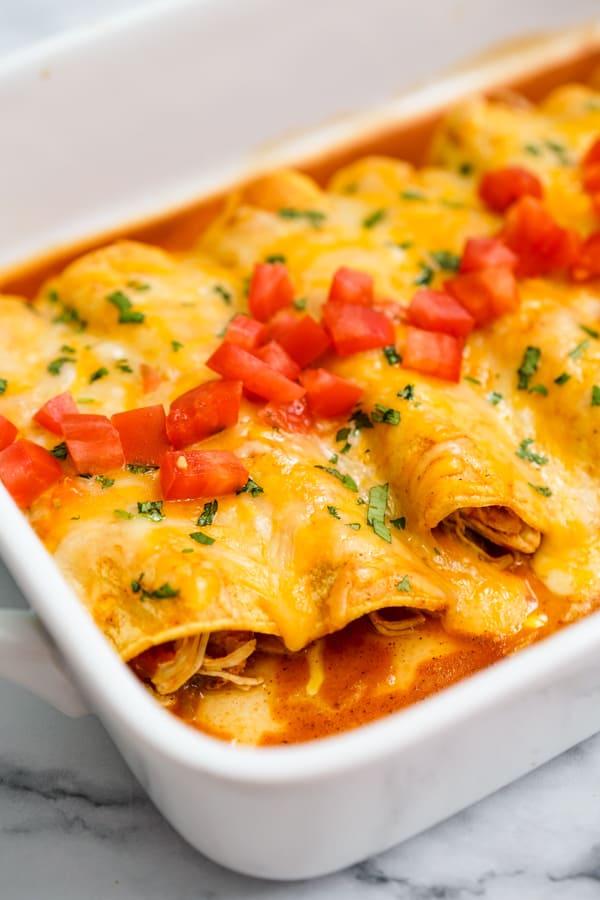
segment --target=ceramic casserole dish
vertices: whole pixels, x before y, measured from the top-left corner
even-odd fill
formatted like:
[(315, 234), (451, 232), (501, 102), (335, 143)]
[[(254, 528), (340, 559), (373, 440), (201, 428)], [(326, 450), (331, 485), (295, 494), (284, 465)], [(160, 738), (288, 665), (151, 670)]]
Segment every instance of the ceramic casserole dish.
[[(300, 164), (321, 174), (368, 151), (420, 154), (441, 111), (468, 94), (508, 87), (524, 88), (534, 97), (572, 78), (588, 79), (600, 61), (600, 26), (589, 26), (513, 47), (361, 114), (312, 130), (305, 129), (346, 110), (370, 105), (425, 71), (419, 53), (397, 60), (390, 22), (411, 33), (407, 43), (422, 47), (433, 4), (423, 3), (410, 24), (394, 3), (369, 3), (369, 16), (381, 26), (379, 44), (370, 30), (360, 31), (367, 5), (356, 2), (345, 4), (343, 25), (337, 3), (290, 7), (276, 47), (263, 39), (277, 6), (269, 2), (222, 3), (171, 4), (105, 28), (41, 47), (0, 67), (0, 107), (3, 119), (3, 165), (0, 170), (0, 267), (7, 282), (33, 257), (73, 255), (73, 245), (92, 246), (115, 234), (153, 235), (160, 215), (171, 211), (180, 224), (186, 221), (185, 203), (211, 197), (238, 183), (283, 164)], [(0, 553), (35, 612), (0, 611), (0, 674), (28, 687), (73, 716), (91, 709), (99, 716), (131, 768), (158, 808), (186, 840), (213, 860), (243, 873), (271, 879), (296, 879), (322, 875), (383, 850), (441, 820), (547, 760), (600, 729), (600, 617), (596, 614), (409, 709), (342, 735), (293, 746), (256, 749), (223, 743), (186, 726), (157, 705), (109, 646), (6, 491), (0, 487)], [(436, 4), (438, 61), (450, 63), (499, 34), (474, 2)], [(361, 65), (362, 78), (342, 53), (339, 71), (332, 75), (324, 36), (337, 32), (339, 36), (358, 43), (373, 65)], [(310, 56), (315, 66), (284, 83), (271, 77), (277, 66), (299, 70), (298, 61)], [(516, 3), (510, 28), (529, 29), (538, 7), (523, 10)], [(274, 142), (285, 130), (304, 128), (300, 137)], [(450, 48), (441, 39), (450, 26), (457, 37)], [(569, 14), (585, 16), (592, 6), (583, 2)]]

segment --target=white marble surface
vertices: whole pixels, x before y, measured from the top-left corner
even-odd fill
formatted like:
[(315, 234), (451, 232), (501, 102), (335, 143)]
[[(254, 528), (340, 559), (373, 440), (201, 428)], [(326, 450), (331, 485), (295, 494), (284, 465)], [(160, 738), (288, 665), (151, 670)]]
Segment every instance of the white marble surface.
[[(69, 720), (23, 690), (0, 681), (0, 897), (4, 900), (193, 900), (317, 900), (321, 898), (394, 900), (513, 900), (589, 900), (600, 897), (600, 736), (593, 738), (511, 786), (395, 850), (328, 878), (296, 884), (274, 884), (243, 878), (220, 869), (186, 846), (153, 808), (117, 754), (106, 733), (95, 717)], [(63, 29), (95, 21), (148, 2), (141, 0), (0, 0), (0, 56)], [(9, 576), (0, 565), (0, 606), (24, 605)]]

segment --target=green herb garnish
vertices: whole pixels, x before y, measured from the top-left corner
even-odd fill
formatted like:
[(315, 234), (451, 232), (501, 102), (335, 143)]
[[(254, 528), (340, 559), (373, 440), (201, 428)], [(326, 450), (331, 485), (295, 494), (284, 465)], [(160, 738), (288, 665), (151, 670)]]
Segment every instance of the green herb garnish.
[(302, 298), (297, 298), (292, 301), (294, 308), (300, 311), (305, 310), (307, 306), (307, 298), (301, 297)]
[(134, 514), (125, 510), (121, 509), (114, 509), (113, 511), (115, 516), (119, 518), (128, 520), (134, 518)]
[(220, 296), (227, 305), (230, 305), (232, 301), (232, 296), (231, 292), (221, 285), (217, 284), (213, 286), (213, 291)]
[(571, 375), (563, 371), (558, 377), (554, 379), (554, 383), (559, 386), (561, 386), (571, 379)]
[(597, 385), (593, 385), (591, 395), (591, 406), (600, 406), (600, 386)]
[(362, 225), (365, 229), (370, 229), (374, 227), (381, 222), (384, 218), (386, 214), (386, 210), (382, 208), (377, 210), (376, 210), (369, 215), (363, 220)]
[(159, 522), (166, 517), (162, 511), (163, 505), (163, 501), (159, 500), (157, 501), (149, 501), (137, 502), (137, 506), (138, 514), (146, 517), (155, 522)]
[(56, 459), (63, 460), (67, 458), (68, 452), (67, 447), (65, 442), (61, 442), (53, 447), (50, 452)]
[(391, 534), (385, 523), (385, 517), (389, 487), (387, 483), (382, 485), (374, 486), (369, 490), (369, 496), (367, 514), (367, 524), (371, 526), (376, 534), (386, 542), (391, 543)]
[(529, 449), (534, 442), (534, 438), (527, 438), (522, 441), (516, 454), (520, 458), (526, 461), (528, 461), (540, 466), (547, 464), (549, 460), (545, 455), (536, 453)]
[(600, 339), (600, 332), (584, 324), (580, 324), (578, 327), (591, 337), (595, 339)]
[(181, 349), (183, 348), (184, 344), (181, 342), (176, 340), (172, 340), (171, 343), (171, 348), (173, 352), (177, 352)]
[(236, 494), (249, 493), (253, 498), (264, 492), (263, 488), (256, 482), (251, 478), (249, 478), (245, 485), (241, 488), (236, 491)]
[(568, 353), (568, 356), (572, 359), (578, 359), (582, 355), (589, 345), (591, 340), (586, 339), (579, 343), (573, 350)]
[(408, 200), (424, 201), (427, 199), (425, 194), (418, 190), (409, 188), (402, 191), (400, 195), (401, 199)]
[(537, 384), (529, 389), (528, 393), (531, 394), (537, 393), (543, 396), (548, 396), (548, 390), (543, 384)]
[(8, 385), (8, 380), (4, 378), (0, 378), (0, 395), (2, 395), (6, 392)]
[(281, 254), (273, 254), (266, 257), (265, 262), (269, 264), (275, 264), (279, 263), (284, 265), (287, 261), (285, 256)]
[(354, 433), (357, 433), (364, 429), (370, 429), (374, 427), (368, 415), (363, 410), (359, 408), (351, 414), (348, 421), (352, 422), (354, 427), (353, 426)]
[(109, 375), (109, 370), (105, 367), (101, 367), (91, 374), (89, 381), (90, 384), (105, 377)]
[(115, 367), (120, 371), (126, 373), (132, 373), (133, 370), (126, 359), (120, 359), (115, 363)]
[(525, 350), (521, 364), (518, 370), (518, 374), (519, 378), (517, 386), (519, 390), (528, 390), (531, 379), (538, 369), (541, 356), (541, 351), (538, 347), (532, 346), (528, 346)]
[(425, 262), (420, 262), (421, 271), (414, 280), (414, 284), (418, 286), (429, 286), (433, 280), (435, 273), (434, 269)]
[(400, 592), (411, 592), (412, 588), (411, 587), (409, 576), (405, 575), (396, 585), (396, 589)]
[(337, 519), (340, 519), (341, 517), (336, 507), (332, 505), (328, 505), (327, 508), (328, 511), (331, 516)]
[(476, 385), (481, 385), (481, 381), (478, 379), (474, 377), (467, 375), (463, 377), (463, 381), (466, 381)]
[(431, 256), (439, 268), (445, 271), (456, 272), (460, 266), (461, 256), (445, 250), (439, 250), (437, 251), (432, 251)]
[(406, 518), (403, 516), (396, 518), (390, 520), (390, 524), (394, 527), (399, 530), (404, 530), (406, 526)]
[(205, 545), (212, 545), (215, 541), (215, 539), (207, 535), (202, 532), (194, 532), (189, 534), (189, 537), (198, 543)]
[(407, 400), (414, 400), (414, 385), (408, 384), (400, 391), (396, 393), (398, 397)]
[(122, 324), (142, 324), (145, 320), (145, 313), (133, 309), (133, 305), (127, 296), (121, 291), (115, 291), (106, 297), (107, 301), (116, 307), (119, 313), (118, 322)]
[(63, 356), (53, 359), (47, 366), (47, 371), (51, 374), (57, 376), (61, 371), (63, 366), (68, 363), (73, 363), (77, 361), (72, 358)]
[(547, 486), (536, 485), (532, 483), (528, 482), (529, 486), (538, 493), (546, 497), (550, 497), (552, 495), (552, 491)]
[(203, 510), (196, 523), (200, 527), (208, 526), (213, 524), (218, 508), (218, 501), (215, 499), (204, 504)]
[(373, 422), (386, 424), (395, 426), (399, 424), (401, 419), (401, 415), (399, 411), (393, 408), (383, 406), (379, 404), (375, 404), (375, 408), (371, 415), (371, 418)]
[(394, 345), (391, 345), (383, 347), (383, 353), (389, 365), (393, 365), (398, 364), (402, 362), (402, 357), (398, 353)]
[(302, 210), (294, 208), (283, 208), (278, 211), (278, 215), (284, 219), (293, 220), (306, 220), (313, 228), (318, 229), (323, 223), (326, 217), (322, 211), (316, 210)]
[(495, 406), (499, 404), (503, 400), (503, 396), (500, 392), (492, 391), (487, 395), (487, 399)]
[(358, 488), (355, 482), (351, 476), (340, 472), (334, 468), (320, 465), (316, 465), (315, 468), (325, 471), (337, 479), (348, 489), (354, 492), (358, 492)]
[(157, 466), (147, 465), (127, 464), (127, 470), (135, 474), (145, 474), (153, 472), (159, 468)]
[(109, 488), (114, 485), (115, 479), (110, 478), (104, 475), (95, 475), (95, 481), (101, 485), (102, 490)]

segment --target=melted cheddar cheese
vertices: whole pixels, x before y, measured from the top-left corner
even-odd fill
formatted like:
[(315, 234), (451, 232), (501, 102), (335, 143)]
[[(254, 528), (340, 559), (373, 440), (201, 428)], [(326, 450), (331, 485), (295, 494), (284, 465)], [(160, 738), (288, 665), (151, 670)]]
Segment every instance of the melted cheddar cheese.
[[(234, 196), (189, 252), (178, 254), (126, 240), (83, 255), (47, 284), (31, 304), (15, 296), (1, 296), (0, 410), (27, 438), (51, 450), (60, 441), (31, 418), (50, 397), (69, 390), (81, 412), (114, 413), (152, 404), (168, 406), (178, 395), (216, 377), (205, 364), (235, 312), (247, 312), (247, 286), (256, 262), (284, 260), (294, 286), (297, 309), (319, 320), (335, 271), (346, 266), (373, 276), (376, 300), (394, 322), (396, 358), (378, 349), (338, 357), (330, 350), (318, 364), (363, 388), (353, 415), (317, 420), (307, 432), (286, 431), (259, 415), (264, 403), (244, 398), (237, 423), (193, 446), (232, 451), (244, 463), (257, 490), (218, 497), (218, 513), (204, 530), (213, 542), (190, 540), (209, 498), (163, 502), (158, 471), (133, 466), (83, 478), (66, 458), (61, 479), (34, 501), (28, 511), (30, 521), (107, 637), (126, 662), (167, 643), (171, 654), (153, 670), (137, 669), (170, 707), (204, 730), (240, 740), (274, 742), (290, 739), (279, 718), (284, 684), (305, 738), (336, 730), (334, 709), (364, 703), (353, 724), (426, 695), (421, 672), (442, 660), (430, 679), (431, 691), (597, 608), (600, 597), (600, 507), (596, 444), (600, 420), (600, 294), (597, 280), (575, 285), (562, 273), (519, 280), (520, 307), (468, 335), (458, 384), (403, 368), (407, 305), (422, 285), (440, 290), (455, 271), (468, 238), (496, 235), (503, 221), (479, 199), (480, 174), (509, 165), (525, 166), (542, 180), (546, 206), (558, 223), (585, 236), (598, 228), (598, 216), (581, 182), (579, 162), (600, 132), (600, 95), (583, 86), (566, 86), (537, 107), (473, 98), (448, 114), (435, 135), (428, 168), (378, 156), (361, 159), (337, 172), (325, 189), (298, 172), (277, 172)], [(358, 681), (338, 676), (358, 645), (379, 680), (368, 703)], [(524, 390), (518, 376), (529, 347), (538, 354)], [(221, 691), (205, 691), (226, 671), (234, 674)], [(138, 316), (123, 322), (118, 306), (124, 302)], [(378, 633), (361, 617), (380, 615)]]

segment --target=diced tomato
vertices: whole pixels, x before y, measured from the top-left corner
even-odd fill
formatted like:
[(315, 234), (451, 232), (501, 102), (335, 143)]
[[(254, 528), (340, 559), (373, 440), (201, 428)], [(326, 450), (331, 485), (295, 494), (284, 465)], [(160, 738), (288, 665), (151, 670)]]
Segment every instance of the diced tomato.
[(162, 374), (157, 370), (145, 363), (139, 364), (142, 377), (142, 388), (144, 393), (149, 393), (157, 389), (162, 382), (163, 378)]
[(176, 398), (171, 404), (166, 421), (166, 436), (173, 446), (178, 449), (202, 440), (235, 424), (238, 419), (243, 383), (239, 380), (215, 380), (206, 382)]
[(294, 297), (294, 289), (286, 266), (281, 263), (257, 263), (255, 267), (250, 284), (248, 298), (248, 304), (251, 314), (261, 322), (266, 322), (278, 310), (291, 304)]
[(280, 430), (292, 433), (309, 433), (314, 425), (312, 417), (308, 410), (306, 396), (287, 405), (280, 405), (269, 403), (258, 412), (258, 417), (267, 425)]
[(484, 203), (495, 212), (501, 213), (507, 210), (509, 206), (521, 197), (528, 196), (543, 198), (543, 187), (539, 178), (533, 173), (523, 167), (515, 166), (509, 166), (497, 170), (485, 173), (480, 180), (479, 189), (479, 194)]
[(460, 267), (461, 273), (496, 267), (515, 268), (518, 262), (517, 255), (497, 238), (485, 237), (467, 239), (461, 260)]
[(79, 410), (70, 392), (64, 392), (50, 399), (33, 415), (33, 419), (39, 424), (47, 429), (57, 435), (62, 435), (62, 417), (67, 414), (72, 415), (78, 414)]
[(516, 274), (520, 277), (533, 277), (569, 267), (576, 259), (578, 248), (578, 238), (575, 233), (559, 226), (541, 202), (533, 197), (524, 197), (513, 205), (507, 214), (501, 238), (518, 256)]
[(574, 281), (581, 282), (600, 277), (600, 232), (595, 232), (584, 241), (581, 246), (571, 269), (571, 275)]
[(264, 362), (242, 348), (232, 344), (222, 343), (205, 364), (226, 379), (241, 380), (247, 390), (264, 399), (279, 403), (289, 403), (303, 396), (305, 392), (303, 388), (269, 366)]
[(242, 347), (247, 350), (252, 351), (259, 347), (265, 341), (267, 334), (267, 328), (263, 323), (244, 315), (240, 314), (234, 317), (229, 323), (224, 336), (224, 340)]
[(149, 466), (158, 466), (166, 450), (171, 447), (167, 436), (165, 412), (161, 403), (115, 414), (111, 417), (111, 421), (119, 434), (126, 463), (131, 464)]
[(299, 366), (303, 368), (313, 362), (325, 352), (330, 346), (331, 342), (325, 329), (320, 325), (309, 315), (304, 315), (292, 323), (287, 330), (282, 330), (279, 336), (279, 343)]
[(17, 427), (8, 419), (2, 415), (0, 415), (0, 450), (2, 450), (11, 444), (12, 444), (15, 439), (18, 432)]
[(279, 342), (281, 335), (287, 332), (298, 320), (299, 316), (290, 308), (285, 308), (279, 310), (270, 320), (267, 325), (268, 333), (268, 339)]
[(214, 450), (205, 451), (197, 450), (167, 451), (162, 459), (160, 474), (162, 493), (165, 500), (183, 500), (207, 497), (211, 498), (236, 492), (247, 483), (249, 475), (241, 460), (230, 451)]
[(403, 354), (403, 366), (425, 374), (429, 374), (445, 380), (457, 382), (460, 378), (461, 365), (463, 348), (463, 340), (454, 336), (442, 333), (432, 332), (409, 326), (407, 330), (406, 342)]
[(102, 415), (87, 414), (67, 415), (62, 418), (63, 433), (69, 454), (78, 473), (83, 474), (99, 474), (125, 465), (125, 457), (118, 431), (106, 416)]
[(306, 369), (301, 376), (301, 381), (307, 392), (308, 403), (313, 414), (326, 418), (333, 418), (348, 413), (362, 396), (363, 389), (354, 383), (338, 376), (322, 368), (317, 369)]
[(586, 191), (591, 194), (597, 194), (600, 190), (600, 161), (586, 166), (582, 169), (582, 179), (583, 185)]
[(44, 448), (32, 442), (23, 439), (12, 443), (0, 452), (0, 479), (17, 504), (23, 508), (27, 507), (45, 491), (60, 479), (62, 475), (62, 469), (58, 461)]
[(582, 160), (581, 164), (583, 168), (592, 165), (600, 163), (600, 136), (592, 143)]
[(300, 373), (300, 367), (277, 341), (270, 341), (258, 349), (254, 354), (269, 366), (293, 381), (297, 379)]
[(323, 316), (325, 324), (332, 338), (335, 349), (338, 355), (347, 355), (357, 352), (390, 345), (395, 342), (395, 334), (393, 324), (384, 314), (368, 307), (357, 304), (342, 303), (329, 301), (323, 306)]
[(416, 292), (407, 308), (408, 320), (410, 324), (426, 330), (445, 333), (464, 337), (472, 331), (475, 326), (475, 319), (453, 296), (438, 290), (423, 289)]
[(510, 268), (502, 267), (495, 267), (461, 274), (445, 282), (445, 288), (467, 311), (473, 318), (477, 327), (485, 326), (499, 316), (517, 310), (519, 303), (519, 294), (517, 282), (513, 272)]
[(366, 305), (371, 305), (374, 297), (373, 277), (367, 273), (346, 267), (340, 267), (334, 275), (330, 288), (328, 300), (333, 301)]
[(596, 194), (600, 192), (600, 138), (597, 138), (592, 144), (585, 155), (581, 164), (583, 185), (587, 192), (592, 194)]

